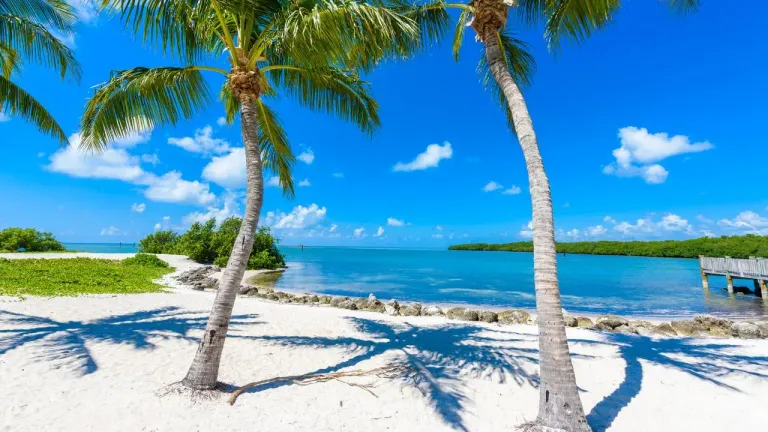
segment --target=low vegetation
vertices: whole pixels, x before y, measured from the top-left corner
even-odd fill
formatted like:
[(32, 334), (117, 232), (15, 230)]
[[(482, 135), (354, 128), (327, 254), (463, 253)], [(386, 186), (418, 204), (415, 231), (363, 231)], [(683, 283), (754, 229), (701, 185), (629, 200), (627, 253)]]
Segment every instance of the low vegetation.
[(0, 259), (0, 296), (73, 296), (83, 294), (126, 294), (160, 292), (163, 287), (153, 281), (174, 270), (164, 262), (162, 267), (156, 263), (157, 257), (141, 258), (123, 261), (85, 258), (61, 259)]
[[(185, 255), (198, 263), (212, 263), (222, 267), (226, 266), (240, 227), (241, 219), (232, 216), (223, 221), (217, 227), (215, 219), (211, 219), (204, 223), (195, 222), (188, 231), (181, 235), (169, 230), (156, 232), (147, 236), (139, 242), (139, 252), (148, 253), (160, 253)], [(255, 236), (253, 248), (248, 263), (248, 269), (276, 269), (285, 266), (284, 256), (277, 248), (278, 240), (272, 236), (269, 228), (260, 226)]]
[(0, 233), (0, 252), (57, 252), (66, 251), (66, 248), (58, 241), (54, 237), (51, 233), (45, 232), (41, 232), (31, 228), (21, 228), (13, 227), (4, 229)]
[[(696, 258), (701, 255), (717, 257), (728, 256), (735, 258), (747, 258), (751, 256), (762, 257), (768, 257), (768, 236), (761, 236), (749, 234), (742, 236), (724, 236), (717, 238), (706, 237), (688, 240), (644, 241), (608, 241), (586, 242), (559, 242), (556, 246), (558, 253), (579, 254), (663, 257)], [(451, 245), (448, 250), (484, 251), (533, 252), (532, 242), (515, 242), (503, 244), (489, 244), (483, 243)]]

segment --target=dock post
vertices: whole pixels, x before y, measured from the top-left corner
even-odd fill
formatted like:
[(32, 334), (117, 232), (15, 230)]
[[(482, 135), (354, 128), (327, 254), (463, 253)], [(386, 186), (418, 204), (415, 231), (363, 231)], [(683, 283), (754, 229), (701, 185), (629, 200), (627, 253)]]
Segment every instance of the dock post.
[(702, 284), (705, 291), (707, 291), (709, 290), (709, 286), (708, 275), (702, 270), (701, 272)]
[(763, 300), (764, 302), (768, 302), (768, 285), (765, 280), (757, 280)]
[(726, 275), (727, 286), (728, 292), (731, 295), (735, 294), (734, 293), (733, 279), (732, 278), (730, 275)]

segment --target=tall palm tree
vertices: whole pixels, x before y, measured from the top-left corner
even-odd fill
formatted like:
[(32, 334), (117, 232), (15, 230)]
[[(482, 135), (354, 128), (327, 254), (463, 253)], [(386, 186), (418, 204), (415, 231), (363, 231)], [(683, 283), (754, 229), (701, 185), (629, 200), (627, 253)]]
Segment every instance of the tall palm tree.
[[(543, 22), (547, 41), (551, 50), (558, 49), (561, 39), (569, 39), (577, 43), (609, 24), (621, 4), (621, 0), (472, 0), (465, 4), (454, 4), (440, 0), (410, 6), (406, 0), (389, 0), (399, 10), (410, 8), (410, 14), (418, 23), (423, 33), (440, 37), (451, 20), (446, 9), (456, 9), (460, 11), (455, 28), (453, 43), (453, 55), (458, 61), (465, 28), (470, 25), (475, 31), (477, 40), (483, 43), (484, 55), (480, 60), (478, 70), (485, 85), (497, 98), (507, 115), (508, 121), (522, 149), (528, 174), (532, 208), (534, 279), (538, 319), (540, 364), (540, 399), (538, 416), (535, 422), (527, 426), (528, 430), (562, 431), (577, 432), (590, 430), (579, 395), (569, 351), (563, 318), (557, 271), (554, 218), (549, 181), (545, 171), (532, 121), (520, 86), (529, 84), (535, 67), (534, 58), (528, 53), (526, 44), (517, 38), (507, 24), (508, 15), (511, 10), (519, 15), (521, 23), (538, 24)], [(678, 12), (685, 12), (698, 8), (699, 0), (668, 0), (669, 5)]]
[(33, 124), (41, 131), (59, 140), (62, 145), (68, 142), (66, 135), (51, 114), (32, 96), (12, 81), (12, 77), (20, 73), (22, 65), (26, 63), (36, 64), (55, 70), (63, 79), (69, 76), (76, 80), (80, 80), (80, 67), (71, 50), (53, 34), (54, 31), (62, 35), (71, 34), (75, 18), (72, 7), (60, 0), (0, 0), (0, 113), (6, 112), (11, 115), (18, 116)]
[[(219, 96), (224, 105), (228, 121), (232, 122), (239, 111), (246, 157), (247, 187), (245, 214), (213, 304), (212, 310), (193, 362), (182, 384), (193, 389), (212, 389), (216, 386), (219, 366), (228, 326), (238, 289), (248, 262), (263, 201), (263, 166), (277, 174), (285, 194), (293, 195), (292, 169), (294, 156), (276, 113), (264, 102), (265, 97), (289, 96), (310, 109), (328, 112), (353, 123), (368, 134), (379, 126), (378, 107), (366, 83), (357, 75), (356, 68), (369, 68), (382, 58), (403, 53), (412, 45), (417, 31), (414, 22), (385, 8), (348, 0), (106, 0), (105, 4), (119, 11), (123, 21), (145, 41), (156, 45), (182, 62), (182, 67), (138, 68), (114, 72), (109, 81), (100, 85), (87, 103), (82, 122), (83, 144), (98, 150), (115, 138), (163, 124), (175, 124), (182, 118), (189, 119), (209, 102), (209, 88), (201, 72), (219, 73), (224, 80)], [(224, 67), (200, 64), (216, 60), (225, 63)]]

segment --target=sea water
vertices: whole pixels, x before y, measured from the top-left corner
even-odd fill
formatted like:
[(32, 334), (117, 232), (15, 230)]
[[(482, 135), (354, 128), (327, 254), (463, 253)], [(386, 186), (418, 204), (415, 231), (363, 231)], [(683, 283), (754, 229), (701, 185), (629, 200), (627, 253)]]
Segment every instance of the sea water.
[[(289, 268), (274, 282), (276, 289), (364, 297), (371, 293), (381, 298), (440, 304), (465, 304), (501, 308), (536, 308), (533, 278), (533, 256), (529, 253), (399, 249), (378, 249), (327, 247), (284, 248)], [(688, 259), (579, 255), (558, 256), (559, 278), (563, 307), (570, 312), (592, 314), (612, 313), (621, 315), (665, 318), (703, 313), (734, 317), (766, 315), (768, 308), (761, 298), (750, 295), (730, 296), (721, 289), (725, 287), (725, 278), (710, 277), (710, 288), (708, 292), (702, 288), (698, 260)], [(752, 282), (744, 280), (736, 283), (752, 288)]]

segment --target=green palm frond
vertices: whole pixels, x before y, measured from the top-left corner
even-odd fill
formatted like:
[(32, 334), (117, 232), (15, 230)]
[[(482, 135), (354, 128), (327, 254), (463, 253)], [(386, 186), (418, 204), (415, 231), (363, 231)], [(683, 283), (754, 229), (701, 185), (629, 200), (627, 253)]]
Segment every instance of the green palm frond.
[(426, 48), (433, 44), (440, 43), (448, 33), (451, 27), (451, 18), (447, 10), (452, 7), (459, 7), (463, 9), (467, 9), (466, 5), (452, 4), (448, 4), (443, 0), (434, 0), (423, 2), (415, 2), (408, 0), (374, 0), (372, 3), (389, 8), (414, 20), (419, 32), (419, 44), (413, 46), (413, 48)]
[(556, 51), (564, 38), (578, 43), (588, 38), (595, 30), (601, 30), (609, 24), (620, 6), (621, 0), (519, 0), (519, 6), (515, 9), (520, 15), (524, 21), (535, 25), (544, 20), (545, 26), (545, 37), (551, 50)]
[(228, 80), (222, 86), (219, 93), (219, 100), (223, 103), (225, 111), (225, 117), (227, 124), (233, 124), (240, 110), (241, 106), (240, 102), (231, 90)]
[[(516, 38), (510, 31), (506, 30), (497, 33), (499, 46), (508, 69), (514, 81), (521, 86), (528, 86), (531, 84), (536, 68), (535, 58), (530, 54), (528, 45), (523, 41)], [(487, 58), (483, 54), (478, 64), (477, 71), (484, 86), (499, 103), (504, 110), (507, 116), (509, 126), (514, 130), (511, 114), (505, 97), (501, 89), (496, 81), (488, 64)]]
[(460, 51), (463, 41), (465, 30), (472, 18), (472, 13), (470, 9), (463, 9), (460, 14), (457, 21), (455, 29), (454, 37), (452, 47), (453, 54), (456, 61), (459, 61)]
[(23, 59), (51, 68), (60, 72), (62, 79), (68, 74), (79, 81), (81, 74), (80, 66), (74, 56), (73, 52), (43, 26), (23, 17), (15, 15), (0, 15), (0, 41), (8, 48), (12, 50)]
[(58, 31), (68, 33), (75, 22), (76, 18), (73, 8), (69, 4), (62, 0), (0, 0), (0, 14), (5, 15), (15, 15), (20, 16), (47, 26)]
[(362, 80), (356, 73), (345, 71), (331, 67), (303, 68), (292, 66), (276, 66), (272, 69), (265, 67), (264, 71), (271, 80), (277, 90), (281, 90), (295, 98), (301, 104), (313, 110), (323, 111), (355, 124), (363, 131), (370, 134), (381, 124), (378, 115), (378, 104), (372, 96), (368, 83)]
[(0, 76), (0, 110), (19, 117), (35, 125), (40, 131), (49, 135), (59, 140), (62, 145), (66, 145), (68, 142), (67, 138), (62, 129), (56, 121), (46, 109), (34, 98), (21, 88), (15, 84), (6, 76)]
[(86, 104), (82, 122), (82, 132), (83, 144), (88, 148), (96, 150), (102, 149), (110, 142), (121, 137), (150, 129), (158, 125), (174, 125), (182, 118), (189, 119), (210, 101), (210, 93), (208, 87), (199, 70), (193, 67), (179, 68), (175, 67), (147, 68), (140, 67), (128, 70), (115, 72), (109, 81), (98, 86), (94, 95)]
[(700, 0), (667, 0), (671, 9), (677, 13), (684, 14), (697, 11), (700, 5)]
[(0, 41), (0, 73), (7, 78), (10, 78), (11, 74), (20, 70), (21, 64), (21, 59), (19, 54), (13, 49)]
[(295, 193), (292, 175), (292, 169), (295, 162), (295, 158), (293, 154), (285, 132), (276, 113), (269, 108), (260, 98), (257, 102), (257, 110), (259, 144), (262, 155), (264, 166), (279, 177), (283, 192), (286, 197), (293, 198)]

